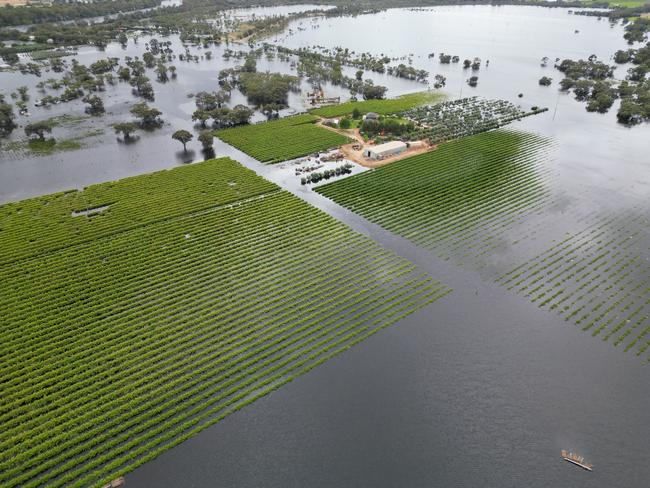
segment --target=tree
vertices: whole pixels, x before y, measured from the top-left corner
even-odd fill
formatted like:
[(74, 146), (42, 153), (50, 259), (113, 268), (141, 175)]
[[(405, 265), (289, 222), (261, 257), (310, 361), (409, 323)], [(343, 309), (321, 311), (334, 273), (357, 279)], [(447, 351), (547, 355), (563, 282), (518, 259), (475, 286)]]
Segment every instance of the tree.
[(189, 141), (193, 139), (193, 135), (189, 132), (186, 130), (177, 130), (171, 135), (172, 139), (177, 140), (183, 144), (185, 154), (187, 152), (186, 145)]
[(469, 86), (476, 87), (478, 83), (478, 76), (471, 76), (467, 81), (467, 82)]
[(149, 78), (143, 75), (138, 75), (130, 80), (130, 84), (135, 87), (136, 91), (135, 93), (140, 96), (146, 99), (150, 100), (154, 100), (154, 91), (152, 86), (150, 82), (149, 83)]
[(14, 122), (15, 115), (13, 111), (13, 107), (9, 104), (5, 103), (1, 98), (0, 101), (0, 136), (6, 136), (10, 134), (16, 128), (16, 124)]
[(28, 87), (26, 86), (20, 86), (17, 90), (20, 96), (21, 101), (26, 102), (29, 100)]
[(630, 100), (623, 100), (618, 111), (617, 116), (618, 121), (621, 123), (633, 125), (641, 122), (643, 118), (643, 112), (642, 107), (638, 104)]
[(231, 110), (226, 107), (218, 108), (208, 112), (210, 116), (213, 120), (213, 124), (218, 127), (223, 127), (229, 125), (231, 122)]
[(210, 111), (220, 107), (221, 104), (218, 98), (216, 93), (212, 93), (204, 91), (202, 91), (195, 94), (195, 104), (198, 110)]
[(51, 125), (45, 121), (40, 121), (32, 124), (26, 125), (24, 129), (25, 133), (28, 137), (35, 135), (41, 140), (44, 140), (45, 133), (51, 133), (52, 129)]
[(231, 110), (229, 119), (232, 125), (239, 125), (248, 124), (253, 114), (253, 110), (248, 107), (244, 105), (238, 104)]
[(158, 81), (162, 82), (163, 83), (167, 82), (169, 80), (167, 67), (164, 63), (160, 62), (157, 66), (156, 71)]
[(363, 76), (364, 72), (363, 70), (357, 70), (355, 74), (355, 76), (356, 80), (361, 81), (362, 81)]
[(144, 62), (146, 67), (149, 68), (154, 68), (154, 67), (156, 63), (155, 56), (150, 52), (145, 52), (142, 57), (143, 62)]
[(351, 123), (350, 119), (346, 117), (347, 118), (342, 118), (339, 123), (339, 127), (342, 129), (349, 129), (351, 125)]
[(131, 73), (129, 68), (127, 67), (122, 67), (118, 69), (117, 74), (119, 79), (123, 81), (129, 81), (131, 77)]
[(373, 85), (368, 83), (363, 86), (362, 93), (363, 97), (367, 100), (372, 99), (384, 99), (387, 88), (383, 86), (377, 85)]
[(204, 127), (206, 126), (206, 121), (210, 119), (211, 117), (211, 112), (209, 111), (204, 110), (200, 109), (198, 109), (193, 112), (192, 116), (192, 120), (200, 122), (201, 126)]
[(544, 86), (550, 86), (552, 82), (552, 78), (545, 76), (543, 76), (543, 77), (539, 79), (539, 85)]
[(352, 112), (352, 118), (354, 119), (358, 119), (361, 117), (361, 113), (358, 108), (355, 107)]
[(14, 53), (7, 53), (2, 55), (2, 59), (8, 64), (13, 65), (19, 62), (19, 58), (18, 54)]
[(207, 151), (213, 148), (213, 142), (214, 134), (209, 130), (205, 130), (207, 131), (203, 131), (199, 134), (198, 139), (201, 143), (204, 150)]
[(148, 106), (146, 102), (141, 102), (136, 104), (131, 108), (130, 113), (141, 120), (141, 125), (144, 127), (152, 127), (160, 125), (162, 121), (159, 118), (162, 112), (155, 108)]
[(243, 72), (252, 73), (257, 71), (256, 59), (254, 53), (253, 55), (252, 53), (247, 56), (243, 66), (242, 65), (242, 70)]
[(138, 128), (137, 124), (130, 122), (124, 122), (120, 123), (117, 123), (113, 125), (116, 134), (122, 134), (125, 141), (130, 140), (131, 134), (135, 132)]
[(101, 98), (95, 95), (91, 96), (87, 96), (83, 98), (83, 102), (88, 104), (89, 106), (85, 108), (85, 112), (93, 116), (103, 114), (105, 110), (103, 102)]

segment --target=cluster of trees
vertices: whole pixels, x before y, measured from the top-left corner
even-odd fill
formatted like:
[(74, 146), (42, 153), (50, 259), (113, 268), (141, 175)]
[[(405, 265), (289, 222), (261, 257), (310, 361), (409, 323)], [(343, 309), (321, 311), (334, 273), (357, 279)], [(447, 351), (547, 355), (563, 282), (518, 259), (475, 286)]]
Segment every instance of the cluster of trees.
[(552, 78), (545, 76), (544, 76), (540, 78), (538, 83), (542, 86), (550, 86), (552, 82)]
[(648, 40), (648, 32), (650, 32), (650, 18), (646, 17), (638, 17), (633, 22), (626, 25), (625, 30), (624, 37), (628, 42), (629, 44), (633, 44), (635, 42), (643, 42)]
[(614, 67), (600, 61), (598, 61), (596, 55), (592, 55), (586, 60), (581, 59), (577, 61), (566, 59), (559, 64), (554, 66), (568, 78), (575, 80), (582, 78), (596, 80), (594, 79), (604, 80), (612, 77), (613, 75)]
[(555, 67), (564, 74), (565, 78), (560, 81), (560, 88), (564, 91), (572, 90), (576, 100), (587, 102), (587, 110), (601, 113), (608, 112), (618, 95), (617, 91), (612, 81), (614, 67), (597, 60), (597, 56), (593, 55), (586, 60), (581, 59), (577, 61), (566, 59)]
[(248, 54), (243, 65), (235, 68), (221, 70), (218, 76), (221, 91), (229, 93), (235, 86), (246, 96), (249, 103), (259, 109), (270, 118), (277, 116), (278, 111), (288, 106), (288, 95), (290, 91), (300, 91), (300, 79), (295, 76), (266, 72), (258, 72), (256, 58), (261, 55), (262, 50), (257, 50)]
[(327, 180), (333, 177), (351, 173), (354, 166), (349, 163), (343, 165), (331, 170), (325, 170), (322, 172), (314, 172), (310, 173), (305, 176), (301, 177), (301, 184), (304, 185), (311, 183), (317, 183), (323, 179)]
[(239, 77), (237, 85), (243, 94), (245, 94), (249, 102), (256, 107), (262, 108), (264, 112), (275, 112), (288, 106), (288, 97), (289, 91), (298, 91), (300, 88), (300, 81), (298, 77), (276, 73), (242, 72)]
[(40, 121), (25, 125), (24, 131), (28, 138), (35, 136), (41, 141), (45, 140), (45, 134), (48, 133), (48, 134), (52, 132), (52, 125), (47, 121)]
[(470, 68), (474, 71), (478, 71), (480, 69), (481, 63), (481, 59), (477, 57), (476, 56), (473, 60), (467, 59), (466, 58), (463, 62), (463, 68), (466, 69)]
[(252, 109), (245, 105), (238, 104), (231, 108), (224, 106), (209, 111), (197, 110), (193, 113), (192, 120), (200, 123), (202, 127), (205, 127), (208, 120), (212, 120), (213, 127), (218, 128), (222, 128), (248, 124), (254, 112)]
[(409, 121), (407, 122), (391, 117), (381, 117), (377, 120), (371, 120), (367, 119), (363, 121), (360, 127), (360, 132), (365, 136), (372, 139), (378, 135), (386, 136), (385, 135), (397, 136), (398, 137), (411, 132), (415, 129), (415, 124)]
[(90, 3), (56, 3), (50, 6), (35, 8), (27, 6), (8, 6), (0, 9), (0, 26), (14, 26), (28, 24), (36, 24), (48, 22), (55, 22), (80, 19), (131, 11), (154, 7), (160, 4), (162, 0), (103, 0)]
[(298, 60), (297, 72), (301, 76), (306, 77), (308, 82), (315, 88), (320, 87), (323, 83), (328, 81), (335, 85), (339, 85), (348, 89), (353, 99), (360, 96), (366, 99), (383, 99), (388, 88), (380, 85), (376, 85), (370, 80), (363, 80), (363, 71), (358, 69), (355, 78), (344, 76), (341, 68), (344, 63), (341, 57), (332, 57), (304, 48), (294, 50), (265, 44), (263, 50), (277, 49), (277, 53), (287, 56), (296, 56)]
[(15, 115), (13, 110), (13, 106), (5, 101), (4, 95), (0, 94), (0, 137), (5, 137), (11, 134), (16, 127), (17, 127), (14, 121), (15, 119)]
[(220, 128), (241, 125), (249, 123), (254, 111), (247, 106), (239, 104), (231, 108), (225, 106), (226, 102), (230, 100), (231, 95), (229, 91), (222, 89), (216, 92), (200, 92), (195, 95), (196, 110), (192, 113), (192, 120), (200, 123), (202, 127), (206, 127), (207, 121), (212, 120), (212, 126)]
[(417, 69), (411, 66), (408, 66), (402, 63), (395, 67), (388, 67), (388, 74), (398, 77), (416, 81), (421, 82), (426, 82), (429, 76), (429, 72), (425, 70)]
[(116, 134), (122, 134), (124, 141), (128, 142), (132, 140), (132, 136), (138, 129), (152, 130), (162, 126), (163, 122), (161, 118), (162, 112), (154, 107), (150, 107), (146, 102), (141, 102), (132, 106), (130, 113), (138, 120), (112, 124)]

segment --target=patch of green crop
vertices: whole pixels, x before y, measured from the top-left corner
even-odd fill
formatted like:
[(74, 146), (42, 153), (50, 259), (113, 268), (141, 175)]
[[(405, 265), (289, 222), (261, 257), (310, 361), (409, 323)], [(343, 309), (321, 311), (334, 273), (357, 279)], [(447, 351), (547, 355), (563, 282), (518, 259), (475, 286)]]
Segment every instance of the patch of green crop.
[(308, 114), (299, 115), (269, 122), (249, 125), (244, 125), (217, 131), (215, 135), (220, 139), (262, 162), (275, 163), (296, 158), (340, 146), (350, 141), (350, 139), (333, 131), (314, 125), (318, 118)]
[[(2, 400), (0, 406), (0, 486), (14, 488), (100, 486), (134, 468), (402, 318), (446, 295), (450, 290), (364, 236), (230, 160), (221, 159), (91, 187), (81, 192), (65, 192), (0, 207), (2, 249), (13, 248), (12, 261), (0, 263), (0, 346), (2, 361)], [(51, 234), (53, 241), (21, 254), (14, 248)], [(70, 217), (69, 211), (94, 210), (86, 216)]]
[(310, 113), (326, 118), (337, 117), (350, 114), (357, 108), (362, 114), (373, 112), (384, 115), (399, 112), (423, 105), (435, 103), (445, 99), (445, 95), (438, 92), (416, 92), (391, 99), (377, 100), (369, 100), (350, 102), (334, 105), (326, 106), (310, 110)]

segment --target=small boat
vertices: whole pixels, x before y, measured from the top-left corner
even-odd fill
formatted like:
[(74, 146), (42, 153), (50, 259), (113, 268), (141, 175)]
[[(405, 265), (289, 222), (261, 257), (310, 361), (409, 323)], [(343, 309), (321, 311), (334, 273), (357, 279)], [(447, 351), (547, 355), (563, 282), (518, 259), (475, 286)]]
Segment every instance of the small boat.
[(593, 471), (593, 465), (589, 464), (585, 462), (583, 457), (578, 455), (571, 452), (567, 452), (565, 449), (561, 451), (562, 458), (566, 461), (578, 466), (588, 471)]

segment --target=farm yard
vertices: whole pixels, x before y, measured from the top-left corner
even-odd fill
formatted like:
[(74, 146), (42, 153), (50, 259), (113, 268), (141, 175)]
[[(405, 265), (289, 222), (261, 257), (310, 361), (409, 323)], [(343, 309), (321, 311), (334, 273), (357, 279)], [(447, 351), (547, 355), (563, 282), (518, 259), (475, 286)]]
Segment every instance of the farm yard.
[(632, 350), (639, 356), (644, 355), (650, 345), (650, 275), (648, 265), (650, 254), (647, 216), (640, 212), (626, 215), (597, 215), (581, 231), (572, 233), (540, 255), (530, 260), (499, 277), (497, 281), (512, 291), (524, 295), (540, 307), (555, 311), (571, 322), (593, 335), (622, 346), (625, 351)]
[(548, 140), (535, 135), (513, 131), (499, 130), (441, 144), (436, 150), (401, 160), (367, 172), (319, 187), (316, 191), (389, 230), (406, 238), (446, 259), (479, 267), (483, 264), (483, 258), (502, 245), (504, 232), (544, 205), (549, 199), (550, 192), (545, 185), (545, 179), (549, 177), (550, 169), (545, 168), (545, 153), (550, 144)]
[(216, 136), (220, 139), (262, 162), (275, 163), (296, 158), (337, 147), (350, 141), (347, 137), (315, 125), (318, 117), (306, 113), (283, 119), (251, 125), (246, 125), (217, 131)]
[[(99, 486), (127, 472), (401, 318), (451, 292), (407, 262), (329, 216), (228, 159), (221, 159), (92, 187), (83, 191), (49, 196), (1, 207), (3, 256), (0, 268), (3, 354), (2, 363), (3, 401), (0, 410), (0, 485), (7, 487), (66, 486)], [(108, 209), (73, 217), (70, 213), (99, 207)], [(41, 232), (51, 236), (45, 241), (28, 244)], [(174, 198), (173, 186), (186, 188)]]
[(335, 105), (331, 105), (309, 110), (312, 114), (327, 118), (337, 117), (350, 114), (356, 109), (362, 114), (370, 112), (386, 115), (411, 109), (419, 106), (431, 104), (446, 99), (444, 94), (436, 92), (418, 92), (388, 99), (374, 100), (353, 101)]

